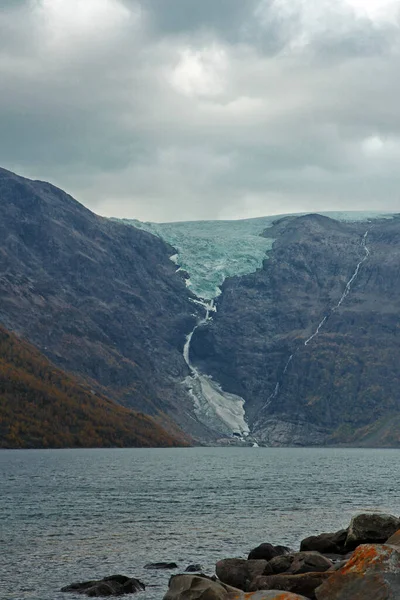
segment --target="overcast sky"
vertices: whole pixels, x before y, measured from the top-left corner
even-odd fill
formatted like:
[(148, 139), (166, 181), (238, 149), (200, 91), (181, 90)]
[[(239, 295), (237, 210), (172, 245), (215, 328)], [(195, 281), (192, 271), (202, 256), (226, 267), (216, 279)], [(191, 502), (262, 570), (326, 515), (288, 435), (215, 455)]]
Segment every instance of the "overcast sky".
[(396, 0), (0, 0), (0, 165), (26, 176), (54, 182), (98, 214), (154, 221), (250, 217), (288, 212), (320, 210), (400, 210), (400, 2)]

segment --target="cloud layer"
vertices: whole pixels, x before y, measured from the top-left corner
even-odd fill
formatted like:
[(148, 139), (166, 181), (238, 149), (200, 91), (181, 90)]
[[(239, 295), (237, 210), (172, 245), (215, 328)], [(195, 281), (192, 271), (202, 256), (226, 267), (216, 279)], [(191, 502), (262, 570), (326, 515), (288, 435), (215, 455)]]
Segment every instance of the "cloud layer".
[(203, 0), (3, 0), (0, 14), (0, 165), (31, 177), (52, 180), (99, 214), (156, 221), (247, 217), (278, 213), (319, 210), (400, 210), (400, 112), (397, 105), (400, 92), (400, 14), (398, 0)]

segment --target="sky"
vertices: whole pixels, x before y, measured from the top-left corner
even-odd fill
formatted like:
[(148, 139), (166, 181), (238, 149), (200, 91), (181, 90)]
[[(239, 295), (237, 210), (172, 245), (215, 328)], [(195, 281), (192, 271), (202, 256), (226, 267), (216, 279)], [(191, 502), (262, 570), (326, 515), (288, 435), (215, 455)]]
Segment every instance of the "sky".
[(0, 0), (0, 166), (28, 177), (49, 181), (61, 187), (98, 214), (152, 221), (244, 218), (284, 213), (336, 210), (374, 210), (400, 211), (400, 2), (394, 0), (150, 0)]

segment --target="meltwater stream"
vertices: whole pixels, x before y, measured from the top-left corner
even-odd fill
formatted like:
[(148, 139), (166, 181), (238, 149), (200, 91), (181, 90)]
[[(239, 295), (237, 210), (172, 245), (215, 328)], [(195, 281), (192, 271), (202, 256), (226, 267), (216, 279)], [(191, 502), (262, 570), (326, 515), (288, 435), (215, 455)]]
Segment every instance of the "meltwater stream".
[[(190, 363), (190, 346), (194, 332), (199, 327), (205, 326), (210, 322), (214, 299), (220, 294), (220, 287), (227, 277), (249, 274), (261, 267), (273, 245), (274, 239), (265, 237), (267, 229), (279, 218), (298, 215), (276, 215), (259, 218), (235, 221), (208, 221), (165, 223), (145, 223), (133, 220), (124, 222), (159, 236), (172, 245), (178, 251), (170, 258), (178, 267), (188, 273), (187, 285), (205, 307), (206, 315), (187, 336), (184, 351), (184, 358), (190, 369), (190, 375), (185, 379), (184, 384), (193, 400), (197, 418), (208, 426), (224, 435), (232, 435), (247, 436), (249, 431), (245, 416), (245, 399), (223, 391), (220, 385), (207, 375), (203, 374)], [(385, 215), (378, 213), (349, 212), (345, 213), (319, 213), (341, 221), (365, 221), (380, 217), (389, 218), (393, 215)], [(345, 298), (365, 258), (357, 267), (352, 279), (348, 283), (339, 305)], [(272, 393), (263, 408), (279, 394), (282, 381), (278, 380)], [(308, 345), (324, 325), (328, 317), (324, 316), (317, 329), (304, 344)], [(288, 368), (294, 357), (294, 353), (288, 358), (282, 376), (286, 375)]]
[[(316, 329), (311, 336), (306, 339), (303, 346), (307, 346), (311, 341), (318, 336), (321, 330), (331, 315), (338, 310), (351, 291), (352, 286), (359, 274), (360, 269), (370, 255), (370, 251), (367, 245), (367, 239), (371, 226), (364, 234), (362, 238), (361, 245), (364, 251), (364, 255), (357, 264), (355, 269), (347, 283), (343, 292), (338, 302), (323, 318), (319, 323)], [(277, 398), (283, 383), (283, 379), (287, 372), (290, 365), (301, 347), (295, 350), (289, 357), (283, 370), (281, 379), (277, 381), (274, 390), (262, 408), (263, 412), (269, 406), (273, 399)]]
[(215, 311), (214, 300), (207, 302), (197, 302), (205, 309), (205, 315), (187, 336), (183, 351), (184, 358), (190, 370), (190, 374), (184, 382), (193, 399), (196, 414), (200, 421), (226, 435), (235, 434), (240, 437), (245, 437), (249, 435), (250, 430), (245, 418), (244, 399), (236, 395), (224, 392), (219, 384), (210, 377), (204, 374), (190, 362), (190, 347), (193, 335), (198, 328), (207, 324), (211, 318), (211, 313)]

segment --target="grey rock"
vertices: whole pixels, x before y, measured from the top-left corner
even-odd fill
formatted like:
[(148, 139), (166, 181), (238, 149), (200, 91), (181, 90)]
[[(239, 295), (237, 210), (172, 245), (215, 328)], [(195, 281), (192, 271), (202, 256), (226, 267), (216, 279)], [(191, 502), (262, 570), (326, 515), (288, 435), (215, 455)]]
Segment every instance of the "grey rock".
[[(163, 600), (227, 600), (228, 596), (228, 587), (219, 582), (206, 577), (195, 575), (174, 575), (169, 582), (169, 588)], [(231, 589), (231, 591), (239, 591)]]
[(216, 565), (216, 572), (217, 576), (222, 582), (226, 584), (244, 591), (247, 591), (252, 580), (257, 576), (272, 573), (271, 568), (266, 560), (248, 560), (237, 558), (219, 560)]
[(119, 596), (129, 594), (131, 594), (145, 590), (145, 586), (140, 580), (121, 575), (114, 575), (103, 579), (72, 584), (61, 589), (61, 592), (80, 594), (90, 597), (96, 597)]
[(306, 598), (297, 594), (287, 593), (282, 599), (282, 591), (278, 590), (258, 591), (247, 593), (224, 584), (220, 582), (212, 581), (211, 579), (197, 576), (185, 575), (177, 575), (171, 578), (169, 585), (169, 589), (163, 600), (309, 600)]
[(316, 589), (316, 600), (397, 600), (400, 596), (400, 552), (398, 548), (389, 545), (367, 544), (358, 546), (351, 558), (343, 568), (333, 574), (329, 579)]
[(304, 552), (292, 553), (274, 558), (268, 563), (274, 574), (284, 573), (299, 574), (310, 572), (323, 572), (328, 570), (333, 565), (332, 561), (317, 552), (312, 551), (308, 552)]
[(332, 574), (327, 572), (310, 572), (312, 573), (299, 574), (295, 575), (289, 574), (283, 574), (257, 577), (252, 583), (250, 587), (250, 591), (263, 590), (280, 590), (304, 595), (313, 600), (315, 597), (315, 589), (321, 585)]
[(400, 528), (400, 519), (392, 515), (382, 514), (361, 514), (352, 518), (349, 528), (345, 544), (347, 549), (355, 549), (359, 544), (372, 543), (377, 543), (384, 542)]
[(283, 555), (289, 553), (290, 549), (285, 546), (275, 546), (269, 543), (263, 543), (249, 552), (248, 559), (251, 560), (266, 560), (268, 561), (277, 556)]
[(311, 536), (302, 540), (300, 548), (301, 551), (317, 551), (323, 554), (337, 554), (346, 553), (345, 544), (347, 537), (348, 530), (346, 528), (335, 533), (323, 533), (315, 536)]

